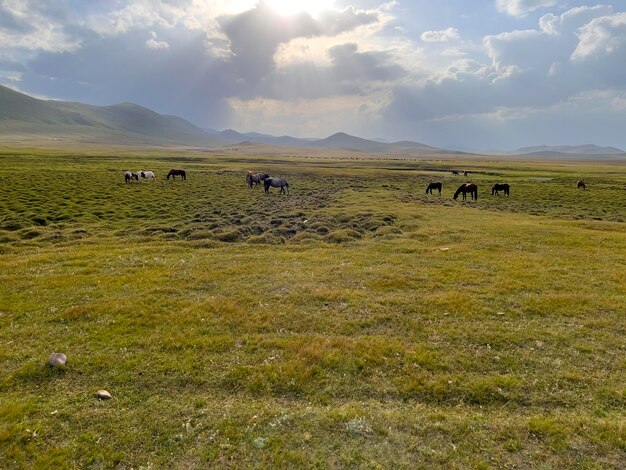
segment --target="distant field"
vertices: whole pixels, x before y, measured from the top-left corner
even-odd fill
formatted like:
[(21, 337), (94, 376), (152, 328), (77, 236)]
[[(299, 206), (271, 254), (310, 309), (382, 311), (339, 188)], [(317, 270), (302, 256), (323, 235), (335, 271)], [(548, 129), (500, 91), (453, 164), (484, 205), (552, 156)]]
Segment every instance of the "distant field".
[[(307, 158), (189, 153), (103, 153), (3, 150), (0, 163), (0, 468), (86, 468), (294, 467), (623, 468), (626, 462), (626, 165), (502, 160)], [(290, 196), (245, 187), (245, 170), (267, 171), (290, 181)], [(469, 180), (479, 184), (479, 201), (451, 200), (457, 185)], [(123, 169), (156, 171), (156, 182), (124, 184)], [(67, 353), (70, 363), (62, 370), (51, 370), (44, 363), (52, 351)], [(511, 183), (511, 197), (489, 195), (494, 182)], [(187, 169), (188, 181), (164, 179), (170, 167)], [(443, 196), (424, 194), (428, 181), (443, 181)], [(97, 401), (95, 391), (105, 388), (114, 396), (111, 401)], [(451, 169), (470, 171), (469, 177), (452, 176)], [(578, 179), (585, 179), (588, 191), (576, 190)]]

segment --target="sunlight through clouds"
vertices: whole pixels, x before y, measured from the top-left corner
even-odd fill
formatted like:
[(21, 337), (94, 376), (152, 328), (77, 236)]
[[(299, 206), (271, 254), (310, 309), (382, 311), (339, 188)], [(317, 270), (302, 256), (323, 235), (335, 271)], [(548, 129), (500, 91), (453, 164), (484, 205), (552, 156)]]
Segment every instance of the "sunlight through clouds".
[[(618, 92), (613, 102), (620, 104), (626, 87), (626, 4), (598, 4), (592, 1), (560, 2), (553, 0), (493, 0), (489, 2), (450, 2), (442, 4), (407, 1), (345, 0), (121, 0), (114, 2), (40, 2), (33, 0), (0, 0), (0, 83), (34, 95), (95, 104), (134, 102), (162, 113), (178, 115), (201, 126), (284, 134), (291, 131), (301, 136), (346, 130), (362, 136), (375, 135), (393, 140), (418, 139), (431, 132), (430, 145), (455, 146), (467, 139), (486, 145), (494, 136), (458, 125), (480, 115), (484, 121), (505, 115), (518, 115), (517, 111), (551, 109), (547, 115), (558, 129), (558, 105), (589, 92)], [(578, 99), (576, 108), (582, 122), (588, 119), (591, 102)], [(623, 105), (607, 108), (625, 121)], [(591, 120), (582, 133), (597, 127)]]

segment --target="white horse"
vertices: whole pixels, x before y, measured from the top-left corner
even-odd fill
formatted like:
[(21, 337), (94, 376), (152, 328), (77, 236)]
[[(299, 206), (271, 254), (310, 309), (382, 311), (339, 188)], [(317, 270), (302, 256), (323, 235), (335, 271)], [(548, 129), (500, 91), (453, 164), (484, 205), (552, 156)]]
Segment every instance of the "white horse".
[(146, 179), (150, 181), (157, 179), (154, 173), (155, 172), (142, 170), (138, 172), (139, 180)]

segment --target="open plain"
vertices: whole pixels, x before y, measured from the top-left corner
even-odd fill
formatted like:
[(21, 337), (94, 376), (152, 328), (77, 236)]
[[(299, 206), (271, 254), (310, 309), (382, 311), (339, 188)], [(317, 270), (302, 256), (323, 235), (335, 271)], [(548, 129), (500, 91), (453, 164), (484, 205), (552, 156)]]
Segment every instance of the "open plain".
[[(622, 161), (603, 162), (527, 161), (502, 157), (454, 159), (440, 156), (408, 159), (343, 155), (300, 157), (238, 153), (4, 149), (0, 153), (0, 462), (2, 468), (179, 468), (219, 466), (245, 467), (494, 468), (625, 468), (626, 456), (626, 164)], [(265, 171), (289, 180), (290, 196), (245, 187), (245, 170)], [(452, 200), (454, 189), (465, 180), (479, 184), (478, 201)], [(154, 170), (157, 181), (124, 184), (123, 171)], [(66, 353), (69, 363), (59, 369), (45, 365), (51, 352)], [(491, 196), (490, 187), (498, 181), (511, 184), (511, 196)], [(164, 179), (170, 168), (185, 168), (187, 181)], [(431, 180), (443, 182), (442, 196), (424, 194)], [(101, 402), (94, 393), (105, 388), (113, 398)], [(468, 177), (451, 175), (451, 170), (469, 171)], [(578, 179), (585, 179), (587, 190), (576, 189)]]

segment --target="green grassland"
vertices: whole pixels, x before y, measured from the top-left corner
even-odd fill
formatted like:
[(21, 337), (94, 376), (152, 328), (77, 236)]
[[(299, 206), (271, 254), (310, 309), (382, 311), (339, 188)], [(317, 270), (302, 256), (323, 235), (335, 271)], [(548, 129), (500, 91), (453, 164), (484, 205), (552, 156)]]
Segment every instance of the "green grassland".
[[(95, 153), (4, 149), (0, 155), (0, 468), (380, 467), (389, 468), (624, 468), (626, 461), (626, 165), (474, 159), (465, 161), (437, 160), (299, 158), (152, 152)], [(288, 178), (291, 195), (246, 188), (244, 177), (247, 168)], [(479, 185), (479, 201), (451, 200), (455, 187), (468, 179)], [(155, 182), (124, 184), (124, 169), (151, 169), (159, 176)], [(53, 370), (44, 363), (53, 351), (67, 353), (67, 367)], [(490, 186), (497, 181), (511, 183), (511, 197), (489, 195)], [(169, 168), (186, 168), (188, 181), (164, 179)], [(443, 181), (443, 196), (424, 194), (428, 181)], [(103, 387), (114, 396), (99, 402), (94, 393)], [(450, 169), (468, 169), (469, 177), (451, 176)], [(587, 182), (588, 191), (576, 190), (577, 179)]]

